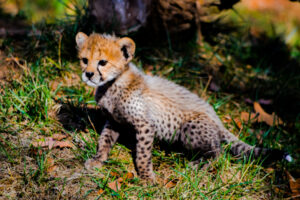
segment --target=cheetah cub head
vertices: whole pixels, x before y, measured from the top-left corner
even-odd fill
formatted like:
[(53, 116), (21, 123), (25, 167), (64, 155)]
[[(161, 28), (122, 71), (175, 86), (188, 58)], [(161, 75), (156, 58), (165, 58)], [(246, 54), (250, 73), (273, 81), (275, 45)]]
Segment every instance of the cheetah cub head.
[(88, 37), (85, 33), (79, 32), (76, 36), (76, 41), (78, 49), (78, 53), (83, 73), (82, 74), (82, 80), (90, 86), (97, 87), (102, 85), (116, 78), (127, 68), (127, 64), (132, 60), (135, 49), (135, 44), (132, 39), (128, 38), (129, 37), (119, 38), (108, 35), (92, 34)]

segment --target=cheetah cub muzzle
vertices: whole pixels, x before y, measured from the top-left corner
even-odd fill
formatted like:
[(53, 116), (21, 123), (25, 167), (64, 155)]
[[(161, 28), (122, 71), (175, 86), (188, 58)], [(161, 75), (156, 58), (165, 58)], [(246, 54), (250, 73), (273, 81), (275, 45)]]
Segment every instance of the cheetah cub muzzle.
[(282, 151), (264, 148), (255, 147), (247, 144), (240, 140), (226, 129), (212, 107), (205, 101), (181, 86), (162, 78), (147, 75), (140, 71), (134, 64), (130, 63), (133, 57), (135, 50), (135, 43), (128, 37), (120, 38), (108, 35), (92, 34), (88, 36), (80, 31), (76, 36), (76, 40), (80, 62), (82, 69), (82, 80), (89, 85), (97, 88), (95, 97), (98, 104), (108, 115), (106, 124), (99, 138), (98, 145), (98, 151), (95, 157), (86, 161), (85, 166), (87, 169), (100, 168), (108, 157), (110, 151), (112, 147), (116, 142), (120, 134), (125, 134), (113, 127), (115, 126), (128, 124), (134, 128), (137, 143), (136, 148), (135, 164), (137, 172), (142, 179), (147, 179), (154, 180), (154, 176), (151, 158), (151, 152), (154, 138), (169, 142), (179, 142), (188, 150), (196, 151), (200, 153), (204, 156), (214, 157), (218, 156), (221, 150), (220, 146), (222, 142), (230, 143), (232, 154), (249, 156), (251, 154), (255, 157), (267, 155), (273, 159), (282, 159), (291, 160), (290, 156)]

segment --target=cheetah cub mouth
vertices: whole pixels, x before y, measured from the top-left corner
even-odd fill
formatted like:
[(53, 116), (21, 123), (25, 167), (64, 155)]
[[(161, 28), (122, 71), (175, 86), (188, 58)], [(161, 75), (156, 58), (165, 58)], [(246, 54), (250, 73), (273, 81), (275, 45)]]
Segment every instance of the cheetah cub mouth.
[(76, 39), (77, 47), (79, 51), (80, 64), (82, 69), (82, 80), (88, 85), (94, 87), (102, 86), (108, 82), (115, 79), (126, 70), (127, 64), (132, 60), (135, 49), (135, 43), (131, 39), (126, 37), (122, 38), (118, 38), (113, 36), (107, 35), (92, 34), (90, 37), (85, 34), (81, 32), (76, 35)]

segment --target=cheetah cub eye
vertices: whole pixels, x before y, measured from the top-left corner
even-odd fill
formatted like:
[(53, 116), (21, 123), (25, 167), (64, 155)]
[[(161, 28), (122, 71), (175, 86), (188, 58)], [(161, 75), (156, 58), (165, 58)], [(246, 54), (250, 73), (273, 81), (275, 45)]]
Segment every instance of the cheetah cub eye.
[(86, 58), (82, 58), (82, 62), (86, 65), (88, 64), (88, 59)]
[(103, 66), (105, 66), (106, 65), (108, 61), (104, 60), (100, 60), (98, 63), (98, 65)]

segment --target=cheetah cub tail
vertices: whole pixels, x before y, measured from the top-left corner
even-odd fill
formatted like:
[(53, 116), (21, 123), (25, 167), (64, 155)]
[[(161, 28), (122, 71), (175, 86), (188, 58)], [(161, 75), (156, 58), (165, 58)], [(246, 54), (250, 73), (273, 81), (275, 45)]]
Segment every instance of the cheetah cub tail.
[(257, 158), (261, 156), (263, 158), (264, 162), (265, 163), (269, 163), (275, 161), (286, 160), (284, 161), (292, 162), (293, 160), (292, 156), (286, 152), (281, 150), (276, 149), (264, 148), (252, 146), (240, 140), (235, 136), (227, 130), (225, 130), (225, 131), (221, 133), (221, 137), (224, 143), (232, 144), (230, 150), (232, 154), (237, 156), (244, 155), (248, 157), (251, 156)]

